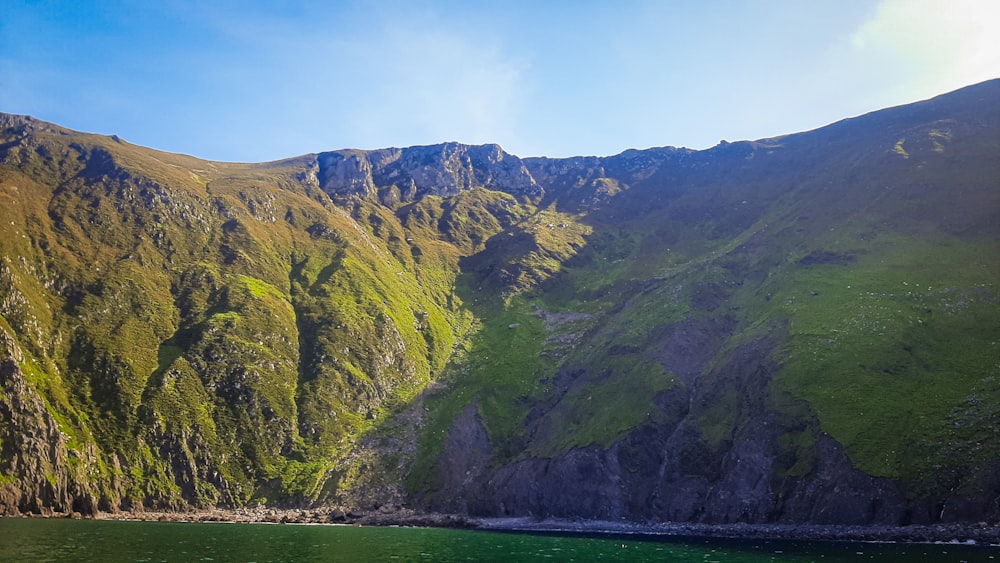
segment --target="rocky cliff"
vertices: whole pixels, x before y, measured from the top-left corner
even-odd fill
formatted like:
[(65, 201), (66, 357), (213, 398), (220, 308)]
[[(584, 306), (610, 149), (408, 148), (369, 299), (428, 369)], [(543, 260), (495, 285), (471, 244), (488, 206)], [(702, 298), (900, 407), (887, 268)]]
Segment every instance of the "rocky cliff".
[(996, 362), (1000, 305), (1000, 82), (992, 81), (917, 104), (877, 112), (810, 132), (695, 151), (670, 147), (628, 151), (612, 157), (518, 158), (495, 146), (441, 145), (370, 151), (340, 150), (258, 165), (219, 163), (137, 147), (117, 138), (78, 133), (22, 116), (0, 116), (0, 505), (6, 513), (334, 504), (363, 510), (388, 505), (471, 514), (701, 522), (921, 523), (1000, 519), (1000, 390)]
[(505, 152), (497, 145), (467, 146), (455, 142), (441, 145), (367, 151), (347, 150), (324, 153), (317, 155), (318, 175), (322, 188), (331, 195), (342, 196), (356, 195), (366, 197), (377, 196), (384, 205), (391, 206), (430, 195), (448, 197), (473, 188), (484, 188), (526, 198), (536, 198), (542, 194), (542, 190), (519, 158)]

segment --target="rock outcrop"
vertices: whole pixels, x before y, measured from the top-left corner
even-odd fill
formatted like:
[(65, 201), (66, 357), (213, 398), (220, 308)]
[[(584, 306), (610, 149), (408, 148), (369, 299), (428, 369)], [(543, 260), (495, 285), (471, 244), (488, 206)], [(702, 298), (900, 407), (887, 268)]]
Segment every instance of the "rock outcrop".
[(19, 364), (25, 359), (13, 336), (0, 327), (0, 437), (0, 515), (70, 513), (93, 514), (99, 510), (112, 511), (117, 508), (120, 491), (109, 490), (108, 483), (92, 480), (98, 460), (94, 445), (87, 443), (71, 443), (34, 385), (28, 382)]
[(364, 197), (377, 196), (383, 204), (390, 206), (403, 202), (410, 202), (428, 195), (447, 197), (475, 187), (479, 187), (511, 194), (522, 198), (537, 199), (544, 193), (520, 158), (506, 153), (497, 144), (473, 146), (454, 143), (436, 145), (368, 151), (346, 150), (322, 153), (317, 156), (318, 176), (322, 189), (334, 196), (357, 195)]

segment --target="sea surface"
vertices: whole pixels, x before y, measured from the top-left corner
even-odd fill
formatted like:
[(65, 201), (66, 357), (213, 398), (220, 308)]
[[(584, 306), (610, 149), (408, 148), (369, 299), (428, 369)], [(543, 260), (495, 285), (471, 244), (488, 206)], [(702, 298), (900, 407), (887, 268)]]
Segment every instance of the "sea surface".
[(709, 562), (812, 561), (992, 561), (1000, 559), (1000, 549), (952, 544), (882, 544), (679, 538), (658, 539), (632, 536), (592, 536), (535, 534), (439, 529), (313, 525), (147, 522), (0, 518), (0, 562), (282, 562), (501, 561), (506, 562), (603, 561), (686, 561)]

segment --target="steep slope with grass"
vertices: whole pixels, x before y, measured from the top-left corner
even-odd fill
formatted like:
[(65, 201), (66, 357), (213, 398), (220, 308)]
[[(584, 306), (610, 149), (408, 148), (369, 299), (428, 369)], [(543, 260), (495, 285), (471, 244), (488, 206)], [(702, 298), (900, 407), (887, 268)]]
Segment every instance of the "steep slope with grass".
[(992, 81), (917, 104), (885, 110), (805, 133), (696, 151), (663, 147), (603, 158), (521, 159), (496, 147), (452, 144), (373, 151), (335, 151), (264, 164), (217, 163), (135, 147), (117, 138), (77, 133), (28, 118), (0, 115), (0, 504), (6, 512), (329, 504), (368, 509), (388, 504), (472, 514), (724, 522), (899, 523), (1000, 518), (1000, 364), (1000, 81)]
[[(461, 257), (526, 211), (511, 194), (470, 184), (446, 199), (429, 193), (394, 210), (374, 198), (343, 197), (327, 153), (257, 166), (217, 163), (135, 147), (118, 139), (72, 132), (28, 118), (4, 116), (0, 176), (3, 211), (0, 304), (5, 402), (0, 427), (3, 506), (9, 510), (181, 509), (189, 506), (308, 503), (338, 490), (345, 457), (358, 437), (370, 429), (381, 415), (407, 403), (442, 369), (473, 320), (453, 291)], [(469, 168), (469, 174), (490, 175), (490, 169)], [(501, 155), (487, 146), (487, 156), (495, 160)]]
[(997, 432), (1000, 320), (1000, 112), (1000, 85), (995, 81), (923, 103), (879, 112), (806, 133), (755, 142), (730, 143), (702, 152), (667, 149), (632, 152), (606, 159), (526, 160), (534, 176), (562, 189), (546, 192), (547, 212), (572, 215), (586, 242), (549, 277), (526, 291), (501, 274), (533, 251), (516, 237), (500, 238), (474, 259), (466, 275), (501, 298), (482, 306), (485, 328), (471, 339), (470, 359), (452, 377), (452, 386), (425, 399), (435, 416), (426, 430), (408, 486), (424, 507), (484, 514), (725, 522), (898, 523), (997, 518), (1000, 493), (1000, 436)]

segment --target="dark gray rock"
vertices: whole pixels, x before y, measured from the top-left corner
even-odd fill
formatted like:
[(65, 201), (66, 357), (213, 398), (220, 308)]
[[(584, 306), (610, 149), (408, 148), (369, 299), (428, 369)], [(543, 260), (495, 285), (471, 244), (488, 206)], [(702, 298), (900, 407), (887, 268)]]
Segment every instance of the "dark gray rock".
[[(527, 516), (537, 518), (694, 522), (717, 524), (782, 522), (850, 525), (899, 524), (905, 519), (906, 503), (902, 488), (892, 480), (875, 478), (854, 468), (839, 443), (824, 434), (814, 446), (812, 471), (801, 477), (781, 477), (779, 437), (787, 431), (781, 415), (769, 408), (770, 378), (777, 368), (769, 358), (783, 331), (776, 329), (768, 336), (738, 346), (705, 374), (708, 360), (696, 353), (674, 365), (689, 385), (675, 387), (657, 397), (657, 404), (669, 415), (638, 427), (608, 449), (594, 445), (575, 449), (553, 458), (524, 458), (495, 469), (491, 468), (488, 437), (471, 405), (454, 422), (437, 468), (440, 486), (428, 508), (483, 516)], [(661, 353), (666, 361), (689, 349), (697, 352), (691, 337), (732, 330), (732, 322), (713, 327), (691, 319), (663, 330)], [(729, 407), (730, 428), (725, 434), (713, 429), (714, 437), (706, 436), (704, 426), (721, 403)]]
[(439, 478), (436, 489), (443, 494), (430, 493), (429, 507), (432, 511), (467, 514), (482, 511), (481, 502), (487, 496), (484, 491), (492, 458), (492, 450), (487, 433), (480, 420), (477, 411), (477, 407), (475, 403), (467, 406), (454, 421), (450, 429), (441, 455), (433, 471)]
[(815, 468), (809, 475), (795, 481), (782, 496), (779, 513), (775, 519), (786, 522), (807, 522), (819, 524), (902, 524), (906, 510), (906, 500), (900, 486), (890, 479), (876, 478), (854, 468), (840, 444), (827, 435), (822, 435), (815, 448)]
[(588, 448), (574, 449), (561, 456), (551, 459), (528, 459), (500, 468), (493, 477), (493, 515), (524, 515), (536, 517), (581, 518), (608, 520), (616, 520), (627, 516), (623, 503), (623, 487), (621, 470), (614, 447), (607, 450), (594, 446)]

